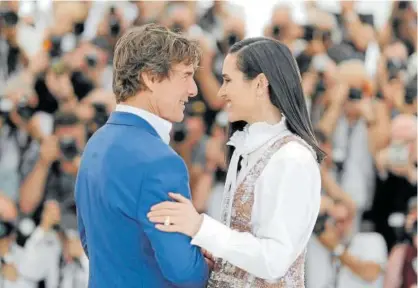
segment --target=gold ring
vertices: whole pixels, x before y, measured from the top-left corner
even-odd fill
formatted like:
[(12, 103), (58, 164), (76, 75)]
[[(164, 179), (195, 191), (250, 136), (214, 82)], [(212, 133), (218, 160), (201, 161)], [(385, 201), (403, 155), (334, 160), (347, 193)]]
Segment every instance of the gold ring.
[(166, 226), (170, 226), (171, 222), (170, 224), (170, 216), (166, 216), (164, 221), (164, 225)]

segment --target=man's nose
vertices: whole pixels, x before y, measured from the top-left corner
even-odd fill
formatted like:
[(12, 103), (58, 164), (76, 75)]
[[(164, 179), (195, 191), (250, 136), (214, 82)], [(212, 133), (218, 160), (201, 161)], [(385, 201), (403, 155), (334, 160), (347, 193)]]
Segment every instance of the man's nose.
[(197, 95), (198, 91), (197, 85), (194, 79), (191, 82), (191, 83), (188, 90), (189, 97), (195, 97)]

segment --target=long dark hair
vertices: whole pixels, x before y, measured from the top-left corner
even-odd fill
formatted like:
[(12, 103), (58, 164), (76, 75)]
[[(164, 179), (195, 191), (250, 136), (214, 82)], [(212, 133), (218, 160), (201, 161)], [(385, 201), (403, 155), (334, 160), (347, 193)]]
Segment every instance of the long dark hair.
[[(230, 54), (237, 53), (237, 67), (244, 75), (247, 80), (252, 80), (261, 73), (264, 73), (269, 83), (269, 90), (270, 100), (286, 118), (286, 125), (289, 130), (303, 139), (307, 144), (311, 146), (316, 154), (318, 163), (319, 163), (325, 158), (325, 152), (320, 149), (314, 135), (313, 128), (310, 120), (305, 101), (301, 83), (301, 77), (295, 60), (287, 46), (276, 40), (263, 37), (255, 37), (246, 39), (236, 43), (229, 50)], [(243, 129), (247, 123), (243, 121), (237, 121), (229, 125), (229, 137), (236, 131)], [(230, 161), (234, 148), (230, 147), (228, 153), (228, 162)]]

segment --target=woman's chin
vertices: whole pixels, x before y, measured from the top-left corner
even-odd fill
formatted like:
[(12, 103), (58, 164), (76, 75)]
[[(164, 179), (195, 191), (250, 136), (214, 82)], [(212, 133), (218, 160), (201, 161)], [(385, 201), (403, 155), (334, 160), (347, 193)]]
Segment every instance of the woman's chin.
[(228, 122), (231, 123), (238, 121), (240, 120), (233, 114), (234, 113), (228, 112), (228, 113)]

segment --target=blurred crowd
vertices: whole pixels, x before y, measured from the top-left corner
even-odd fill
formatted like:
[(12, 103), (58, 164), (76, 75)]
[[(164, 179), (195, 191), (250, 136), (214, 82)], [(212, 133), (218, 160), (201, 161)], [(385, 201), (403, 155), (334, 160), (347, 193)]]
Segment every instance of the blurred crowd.
[[(116, 104), (112, 89), (112, 53), (117, 40), (129, 27), (157, 21), (200, 42), (203, 56), (195, 78), (199, 91), (198, 96), (187, 103), (185, 120), (173, 126), (171, 145), (183, 158), (188, 165), (193, 202), (197, 210), (218, 218), (226, 173), (225, 144), (228, 138), (227, 120), (222, 99), (217, 96), (221, 81), (223, 59), (231, 45), (246, 37), (246, 19), (238, 4), (218, 0), (202, 8), (199, 2), (179, 1), (74, 2), (48, 1), (2, 2), (0, 6), (0, 287), (87, 287), (88, 263), (77, 234), (76, 211), (73, 192), (80, 156), (89, 137), (104, 124)], [(417, 52), (417, 11), (414, 2), (393, 1), (390, 15), (382, 27), (376, 27), (373, 15), (358, 13), (355, 2), (340, 1), (340, 13), (332, 13), (318, 8), (314, 2), (304, 2), (306, 23), (302, 24), (294, 19), (291, 7), (279, 2), (266, 17), (267, 23), (260, 35), (274, 38), (286, 44), (293, 52), (300, 70), (303, 88), (317, 139), (328, 156), (321, 166), (322, 188), (321, 211), (307, 251), (306, 274), (308, 288), (341, 287), (369, 287), (406, 288), (417, 287)]]

